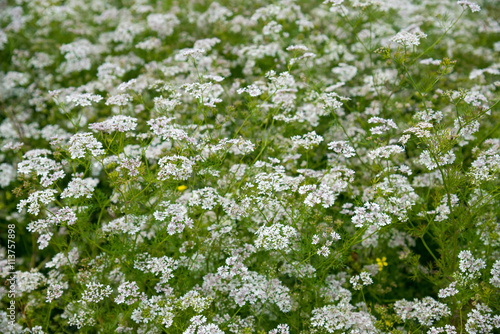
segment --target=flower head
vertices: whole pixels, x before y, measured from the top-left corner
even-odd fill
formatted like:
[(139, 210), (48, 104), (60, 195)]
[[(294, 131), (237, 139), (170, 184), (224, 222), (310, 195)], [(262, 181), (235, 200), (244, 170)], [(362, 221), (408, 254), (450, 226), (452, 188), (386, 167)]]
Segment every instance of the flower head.
[(388, 264), (386, 260), (388, 259), (385, 256), (381, 258), (376, 258), (377, 265), (379, 266), (379, 271), (382, 271), (384, 266), (387, 266)]

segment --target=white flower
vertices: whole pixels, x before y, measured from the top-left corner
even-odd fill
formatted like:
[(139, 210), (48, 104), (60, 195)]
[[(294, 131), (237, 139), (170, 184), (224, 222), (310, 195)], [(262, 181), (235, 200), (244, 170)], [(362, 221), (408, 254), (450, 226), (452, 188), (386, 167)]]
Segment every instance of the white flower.
[(362, 286), (367, 286), (373, 283), (373, 281), (369, 272), (364, 271), (359, 275), (358, 275), (351, 277), (350, 282), (355, 290), (360, 290), (364, 287)]
[(214, 188), (208, 187), (204, 187), (206, 188), (195, 190), (193, 191), (189, 200), (189, 206), (201, 206), (202, 209), (207, 210), (211, 210), (218, 204), (219, 200), (219, 196), (217, 192)]
[(380, 227), (391, 224), (392, 220), (388, 214), (382, 212), (382, 208), (378, 204), (374, 203), (366, 202), (363, 207), (356, 207), (354, 210), (354, 215), (352, 219), (353, 224), (357, 227), (361, 227), (365, 226), (374, 225)]
[[(135, 47), (139, 49), (146, 50), (153, 50), (157, 49), (161, 47), (162, 42), (160, 39), (153, 37), (143, 40), (143, 41), (136, 44)], [(120, 87), (118, 87), (118, 90), (120, 90)]]
[(63, 290), (65, 287), (63, 284), (56, 283), (49, 285), (47, 288), (47, 295), (46, 300), (49, 304), (52, 300), (60, 298), (63, 294)]
[(330, 249), (325, 245), (323, 245), (317, 252), (317, 254), (324, 257), (328, 257), (330, 253)]
[(120, 94), (118, 95), (112, 96), (107, 99), (106, 104), (107, 105), (125, 106), (126, 104), (127, 106), (128, 102), (132, 101), (132, 96), (131, 96), (128, 94)]
[[(16, 177), (16, 171), (14, 167), (11, 164), (7, 163), (4, 163), (0, 164), (0, 187), (3, 188), (7, 187)], [(19, 169), (19, 164), (18, 167)]]
[(382, 134), (387, 131), (391, 129), (396, 129), (398, 128), (394, 121), (391, 119), (385, 119), (378, 117), (373, 117), (368, 120), (368, 123), (374, 123), (383, 124), (370, 129), (371, 133), (374, 134)]
[(17, 207), (19, 213), (25, 206), (29, 205), (27, 212), (36, 216), (40, 210), (40, 203), (45, 204), (49, 204), (55, 200), (55, 195), (57, 191), (53, 189), (48, 189), (43, 191), (36, 191), (30, 194), (27, 200), (21, 200)]
[(118, 91), (125, 91), (130, 89), (133, 90), (133, 89), (137, 84), (137, 79), (132, 79), (126, 82), (121, 83), (117, 88)]
[(109, 285), (105, 286), (103, 284), (96, 282), (90, 282), (86, 284), (87, 289), (82, 293), (82, 300), (86, 302), (92, 302), (96, 303), (103, 300), (108, 297), (112, 293), (112, 289)]
[(167, 229), (168, 234), (172, 235), (178, 233), (182, 233), (185, 228), (193, 228), (193, 220), (187, 215), (188, 211), (185, 205), (166, 202), (162, 202), (161, 205), (164, 209), (161, 211), (155, 211), (153, 215), (157, 221), (165, 221), (166, 218), (170, 217)]
[(286, 48), (287, 51), (300, 51), (305, 52), (309, 50), (305, 45), (291, 45)]
[(390, 39), (391, 41), (404, 46), (410, 46), (408, 47), (417, 46), (420, 44), (420, 39), (428, 37), (427, 36), (427, 35), (420, 31), (415, 32), (417, 33), (413, 33), (406, 31), (402, 31)]
[[(156, 97), (153, 99), (154, 103), (155, 109), (160, 112), (172, 112), (175, 108), (177, 106), (181, 104), (181, 102), (178, 98), (181, 96), (175, 95), (174, 98), (165, 98), (161, 96), (160, 97)], [(148, 123), (149, 125), (149, 120)]]
[(130, 235), (134, 235), (138, 233), (145, 224), (145, 220), (143, 217), (139, 217), (134, 215), (126, 215), (126, 216), (119, 218), (113, 220), (108, 223), (104, 223), (102, 227), (102, 231), (106, 234), (110, 235), (115, 234), (126, 233)]
[(79, 178), (74, 178), (69, 183), (65, 190), (61, 194), (61, 198), (66, 198), (70, 197), (74, 198), (78, 198), (82, 197), (91, 198), (95, 188), (99, 182), (99, 180), (94, 178), (87, 178), (83, 179)]
[(81, 94), (75, 93), (67, 96), (66, 97), (66, 102), (69, 103), (74, 103), (75, 106), (88, 106), (92, 105), (92, 101), (96, 103), (104, 99), (100, 96), (95, 94), (85, 93)]
[(46, 282), (45, 276), (41, 273), (39, 273), (35, 268), (30, 271), (16, 271), (15, 274), (15, 287), (17, 291), (17, 294), (21, 295), (26, 292), (27, 293), (31, 293), (29, 292), (36, 290), (40, 286)]
[(457, 334), (456, 328), (454, 326), (450, 325), (446, 325), (443, 327), (431, 327), (427, 334), (438, 334), (442, 333), (451, 334)]
[(254, 97), (258, 96), (262, 94), (262, 90), (257, 86), (254, 84), (248, 86), (247, 87), (238, 89), (237, 92), (238, 94), (242, 94), (245, 92), (247, 92), (250, 96)]
[(197, 48), (187, 48), (180, 50), (178, 54), (175, 56), (175, 60), (178, 61), (185, 61), (189, 58), (194, 58), (192, 59), (198, 60), (203, 56), (205, 55), (206, 51), (205, 49)]
[(391, 155), (396, 154), (402, 153), (405, 151), (401, 146), (395, 145), (386, 145), (388, 146), (383, 146), (375, 149), (368, 152), (368, 157), (372, 160), (379, 158), (388, 159)]
[(295, 136), (291, 137), (292, 142), (293, 144), (292, 148), (294, 149), (297, 148), (302, 147), (307, 150), (311, 149), (315, 146), (316, 146), (324, 140), (322, 136), (318, 135), (317, 135), (315, 131), (313, 131), (301, 136)]
[(412, 302), (404, 299), (396, 301), (394, 305), (394, 309), (397, 315), (400, 316), (403, 321), (411, 319), (414, 319), (419, 321), (421, 325), (430, 326), (436, 321), (437, 321), (443, 317), (447, 317), (451, 315), (449, 307), (445, 304), (436, 301), (430, 297), (425, 297), (420, 302), (417, 298)]
[(262, 32), (263, 35), (266, 35), (279, 34), (279, 32), (281, 32), (283, 28), (282, 25), (274, 21), (272, 21), (267, 24), (267, 25), (263, 27)]
[(333, 141), (328, 144), (328, 148), (332, 150), (336, 153), (338, 154), (342, 154), (345, 158), (349, 158), (355, 156), (355, 149), (351, 146), (345, 141)]
[(159, 136), (164, 140), (172, 139), (173, 140), (186, 140), (194, 144), (195, 140), (189, 137), (187, 133), (183, 130), (172, 124), (170, 124), (174, 118), (168, 118), (163, 116), (158, 118), (147, 121), (147, 123), (150, 127), (152, 131), (155, 135)]
[(138, 157), (134, 159), (132, 158), (124, 158), (121, 163), (120, 167), (128, 170), (128, 174), (131, 176), (135, 176), (139, 174), (139, 172), (138, 168), (141, 166), (142, 162), (140, 161), (141, 157)]
[(286, 324), (281, 324), (277, 326), (277, 328), (270, 331), (269, 334), (289, 334), (289, 326)]
[(26, 154), (22, 157), (26, 160), (21, 161), (18, 165), (18, 173), (23, 174), (28, 176), (32, 173), (36, 173), (36, 175), (41, 176), (40, 182), (43, 187), (47, 187), (53, 184), (56, 180), (61, 179), (66, 175), (62, 169), (62, 164), (55, 161), (51, 159), (46, 157), (51, 151), (45, 150), (32, 150), (25, 153)]
[(349, 298), (343, 296), (337, 305), (330, 304), (322, 307), (313, 309), (311, 320), (311, 325), (313, 328), (321, 330), (321, 332), (334, 333), (340, 332), (345, 333), (377, 333), (378, 331), (374, 324), (376, 319), (362, 308), (358, 311), (355, 311), (355, 307), (349, 303)]
[(500, 288), (500, 260), (497, 260), (493, 265), (490, 274), (491, 274), (490, 283), (497, 288)]
[(47, 262), (45, 266), (47, 268), (54, 268), (58, 269), (65, 266), (70, 265), (75, 265), (78, 261), (79, 257), (78, 250), (77, 248), (72, 248), (67, 254), (63, 252), (57, 254), (50, 260), (52, 261)]
[(116, 299), (114, 301), (118, 304), (124, 303), (128, 305), (135, 303), (140, 295), (139, 288), (136, 282), (131, 281), (133, 282), (126, 281), (121, 284), (118, 288), (118, 295)]
[[(432, 170), (438, 167), (438, 165), (435, 160), (431, 157), (430, 153), (428, 150), (424, 150), (421, 154), (419, 158), (419, 162), (424, 165), (430, 170)], [(439, 162), (439, 166), (442, 166), (448, 164), (452, 164), (455, 160), (455, 155), (451, 150), (449, 151), (443, 155), (435, 157), (438, 162)]]
[(194, 162), (186, 157), (175, 155), (161, 158), (158, 162), (160, 169), (158, 175), (158, 179), (163, 181), (167, 179), (171, 176), (176, 180), (187, 180), (191, 175), (193, 171)]
[(342, 107), (343, 103), (339, 100), (345, 100), (349, 98), (342, 97), (337, 94), (332, 92), (333, 93), (324, 93), (320, 95), (319, 99), (324, 102), (323, 109), (324, 109), (329, 112), (336, 110)]
[(459, 260), (459, 272), (454, 273), (454, 276), (461, 285), (466, 285), (471, 284), (472, 287), (477, 285), (476, 280), (482, 275), (481, 270), (485, 268), (486, 264), (484, 260), (479, 258), (479, 259), (474, 258), (472, 254), (469, 250), (465, 250), (460, 252), (458, 256)]
[(287, 253), (290, 251), (290, 245), (291, 241), (297, 234), (296, 229), (290, 226), (287, 226), (280, 223), (275, 223), (269, 227), (265, 226), (261, 227), (256, 233), (257, 237), (255, 244), (258, 248), (263, 248), (267, 250), (282, 250)]
[(139, 270), (145, 273), (151, 273), (157, 276), (160, 275), (160, 283), (167, 283), (170, 279), (174, 277), (173, 272), (177, 268), (178, 264), (177, 261), (173, 259), (166, 256), (159, 258), (155, 257), (151, 257), (148, 253), (137, 254), (134, 264), (134, 268)]
[(467, 8), (468, 8), (473, 12), (478, 12), (481, 10), (480, 6), (475, 3), (472, 2), (467, 0), (460, 0), (456, 3), (462, 6), (464, 10)]
[(92, 133), (77, 133), (71, 137), (69, 141), (70, 145), (69, 150), (72, 159), (81, 158), (86, 156), (87, 152), (94, 156), (100, 156), (106, 152), (102, 149), (103, 145), (93, 137)]
[(180, 24), (180, 22), (174, 14), (166, 13), (168, 14), (161, 14), (156, 13), (148, 15), (147, 20), (148, 25), (152, 30), (157, 32), (160, 37), (165, 37), (173, 34), (174, 28)]
[(427, 138), (431, 137), (431, 133), (428, 129), (433, 128), (432, 124), (425, 121), (426, 122), (421, 122), (417, 123), (414, 127), (409, 128), (404, 131), (406, 133), (411, 133), (415, 134), (418, 138), (423, 138), (423, 137)]
[(93, 123), (89, 125), (89, 128), (96, 131), (103, 131), (109, 133), (114, 131), (125, 132), (130, 131), (135, 129), (137, 125), (137, 119), (129, 116), (118, 115), (110, 118), (102, 122), (98, 123)]
[(496, 328), (500, 328), (500, 316), (491, 314), (493, 311), (489, 307), (482, 303), (478, 303), (467, 315), (467, 321), (465, 325), (465, 329), (467, 333), (472, 334), (488, 334), (497, 332), (499, 331), (492, 331)]
[(441, 298), (445, 298), (453, 296), (459, 292), (455, 287), (456, 287), (457, 282), (453, 282), (447, 287), (439, 290), (438, 297)]

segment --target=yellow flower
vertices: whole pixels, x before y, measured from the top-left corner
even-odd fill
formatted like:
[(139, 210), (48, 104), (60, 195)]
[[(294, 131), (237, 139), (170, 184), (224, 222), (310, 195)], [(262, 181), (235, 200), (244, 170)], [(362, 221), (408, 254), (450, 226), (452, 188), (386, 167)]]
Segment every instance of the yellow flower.
[(377, 258), (376, 259), (377, 264), (379, 267), (379, 271), (382, 271), (384, 266), (386, 266), (389, 264), (385, 261), (388, 259), (384, 256), (384, 257), (381, 258), (383, 259)]
[(177, 187), (177, 190), (181, 192), (182, 192), (188, 188), (186, 185), (181, 185)]

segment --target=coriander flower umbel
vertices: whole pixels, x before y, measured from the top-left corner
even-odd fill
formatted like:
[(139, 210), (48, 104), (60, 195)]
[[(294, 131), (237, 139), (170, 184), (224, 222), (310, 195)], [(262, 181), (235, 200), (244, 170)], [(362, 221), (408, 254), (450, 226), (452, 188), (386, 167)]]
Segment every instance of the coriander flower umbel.
[(363, 207), (356, 207), (354, 210), (354, 216), (352, 217), (352, 221), (355, 226), (360, 227), (374, 225), (379, 228), (390, 224), (392, 221), (391, 217), (386, 213), (382, 209), (378, 204), (374, 203), (366, 202)]
[[(23, 174), (27, 176), (33, 173), (41, 177), (40, 182), (43, 187), (47, 187), (53, 184), (58, 179), (64, 178), (65, 174), (62, 168), (62, 164), (46, 157), (51, 152), (47, 150), (31, 150), (24, 154), (23, 159), (17, 166), (19, 174)], [(0, 167), (0, 171), (4, 168)], [(15, 170), (14, 175), (15, 177)]]
[(113, 105), (120, 106), (124, 106), (128, 104), (128, 102), (132, 101), (132, 96), (131, 96), (128, 94), (117, 94), (119, 95), (115, 95), (108, 98), (106, 102), (106, 105)]
[(448, 286), (448, 287), (440, 289), (438, 295), (439, 298), (445, 298), (453, 296), (459, 292), (456, 288), (457, 281), (453, 282)]
[(281, 324), (277, 326), (277, 328), (270, 331), (269, 334), (289, 334), (289, 326), (286, 324)]
[(85, 157), (86, 153), (89, 152), (94, 156), (98, 156), (103, 154), (106, 152), (102, 149), (103, 145), (93, 137), (92, 133), (77, 133), (71, 137), (69, 141), (70, 145), (69, 150), (72, 159), (81, 158)]
[(163, 202), (159, 205), (165, 208), (161, 211), (157, 210), (153, 214), (156, 220), (163, 222), (168, 218), (168, 224), (166, 230), (168, 234), (172, 235), (178, 233), (182, 233), (185, 228), (193, 228), (193, 221), (188, 215), (188, 211), (186, 207), (182, 204), (173, 203), (167, 202)]
[(170, 139), (178, 141), (185, 140), (192, 143), (196, 143), (196, 140), (188, 136), (187, 132), (179, 128), (174, 124), (170, 124), (175, 118), (168, 118), (163, 116), (155, 119), (150, 119), (147, 123), (150, 127), (153, 134), (160, 137), (164, 140), (168, 140)]
[[(426, 166), (429, 170), (433, 170), (439, 166), (442, 166), (448, 164), (452, 164), (455, 160), (455, 154), (451, 150), (444, 154), (443, 155), (432, 158), (430, 153), (428, 150), (424, 150), (420, 155), (419, 159), (418, 160), (419, 163)], [(439, 165), (436, 163), (436, 159), (439, 164)]]
[(347, 143), (349, 142), (343, 141), (333, 141), (328, 144), (328, 149), (332, 149), (335, 153), (343, 155), (345, 158), (349, 158), (355, 156), (356, 152), (354, 148)]
[(102, 226), (102, 230), (106, 235), (121, 234), (121, 233), (130, 235), (134, 235), (139, 232), (145, 223), (144, 218), (133, 215), (127, 215), (122, 217), (114, 219), (108, 223), (104, 223)]
[(418, 46), (420, 43), (420, 39), (428, 37), (427, 36), (427, 35), (420, 31), (415, 32), (417, 33), (413, 33), (405, 31), (401, 31), (389, 40), (403, 46)]
[(307, 150), (311, 149), (315, 146), (316, 146), (324, 140), (322, 136), (318, 135), (317, 135), (315, 131), (313, 131), (301, 136), (295, 136), (291, 137), (291, 138), (293, 145), (293, 149), (300, 147), (302, 147)]
[[(48, 284), (46, 301), (51, 304), (52, 300), (60, 298), (63, 294), (63, 290), (68, 288), (68, 286), (67, 282), (63, 282), (63, 284), (61, 284), (56, 282), (52, 282)], [(42, 332), (41, 332), (39, 333), (44, 333)]]
[(180, 24), (179, 20), (175, 14), (167, 13), (168, 14), (156, 13), (152, 13), (147, 16), (146, 20), (149, 27), (152, 30), (158, 33), (159, 38), (164, 38), (173, 34), (174, 28)]
[(456, 3), (460, 5), (461, 5), (464, 10), (468, 7), (472, 12), (478, 12), (481, 10), (480, 6), (475, 3), (471, 2), (467, 0), (461, 0)]
[(485, 333), (486, 334), (497, 332), (493, 329), (500, 328), (500, 315), (494, 315), (492, 309), (486, 305), (482, 303), (476, 303), (471, 311), (467, 315), (467, 321), (465, 325), (465, 329), (466, 333), (473, 334)]
[(82, 197), (91, 198), (95, 188), (99, 182), (99, 180), (94, 178), (87, 178), (83, 179), (76, 177), (71, 180), (68, 185), (61, 194), (61, 198), (78, 198)]
[(108, 297), (112, 293), (112, 289), (109, 285), (105, 286), (103, 284), (96, 282), (90, 282), (86, 284), (87, 288), (82, 294), (82, 300), (86, 302), (96, 302), (96, 303), (103, 300)]
[(69, 103), (74, 103), (75, 106), (89, 106), (93, 103), (90, 102), (96, 102), (96, 103), (104, 99), (100, 96), (95, 94), (85, 93), (81, 94), (73, 93), (73, 94), (66, 96), (66, 102)]
[(57, 191), (53, 189), (46, 189), (48, 190), (32, 192), (29, 196), (27, 200), (21, 200), (17, 207), (18, 211), (20, 211), (27, 205), (29, 205), (28, 209), (28, 213), (32, 214), (36, 216), (40, 210), (40, 203), (48, 204), (55, 200), (55, 195)]
[(394, 309), (397, 315), (404, 321), (412, 319), (418, 320), (421, 325), (427, 326), (431, 326), (435, 321), (439, 321), (441, 318), (451, 316), (451, 311), (447, 305), (436, 301), (430, 297), (424, 297), (422, 300), (414, 299), (414, 301), (408, 301), (404, 299), (396, 301), (394, 305)]
[(359, 275), (358, 275), (351, 277), (350, 282), (355, 290), (360, 290), (362, 289), (364, 285), (369, 285), (373, 283), (373, 281), (370, 275), (371, 274), (367, 272), (363, 272)]
[(292, 45), (286, 48), (287, 51), (296, 51), (307, 52), (308, 50), (308, 48), (306, 46), (302, 45)]
[(280, 223), (276, 223), (268, 227), (266, 226), (261, 227), (256, 233), (257, 237), (255, 244), (258, 248), (263, 248), (267, 250), (282, 250), (286, 253), (290, 251), (290, 247), (291, 239), (297, 235), (297, 230), (293, 227), (284, 225)]
[(160, 170), (158, 174), (158, 179), (164, 181), (171, 175), (175, 180), (186, 180), (192, 175), (194, 162), (187, 158), (179, 155), (174, 155), (161, 158), (158, 163)]
[(385, 119), (378, 117), (371, 117), (368, 121), (368, 123), (373, 124), (373, 123), (378, 124), (382, 124), (380, 125), (370, 129), (371, 133), (374, 134), (383, 134), (383, 133), (392, 129), (396, 129), (398, 128), (394, 121), (391, 119)]
[(127, 158), (123, 159), (121, 164), (120, 167), (128, 170), (128, 174), (131, 176), (135, 176), (139, 174), (139, 169), (138, 169), (141, 165), (140, 157), (138, 157), (134, 159), (132, 158)]
[(173, 271), (177, 268), (178, 264), (177, 260), (175, 260), (169, 257), (165, 256), (159, 258), (157, 257), (152, 257), (147, 253), (138, 254), (134, 262), (134, 268), (139, 270), (145, 273), (151, 273), (157, 276), (160, 276), (160, 283), (167, 283), (169, 279), (174, 278)]
[(181, 49), (175, 57), (174, 59), (177, 61), (185, 61), (189, 58), (193, 58), (196, 62), (198, 60), (206, 54), (206, 50), (201, 48), (184, 48), (186, 49)]
[(368, 157), (372, 160), (374, 160), (378, 158), (385, 159), (389, 159), (391, 155), (396, 154), (403, 153), (404, 149), (401, 147), (397, 145), (386, 145), (388, 146), (383, 146), (375, 149), (368, 152)]
[(220, 202), (219, 197), (220, 197), (215, 189), (211, 187), (204, 187), (206, 188), (195, 190), (193, 191), (189, 200), (189, 206), (200, 206), (204, 210), (211, 210)]
[(489, 282), (494, 286), (497, 288), (500, 288), (500, 260), (497, 260), (493, 265), (490, 273), (491, 277)]
[(112, 131), (125, 132), (130, 131), (135, 129), (137, 125), (137, 119), (132, 117), (121, 115), (117, 115), (105, 120), (105, 121), (97, 123), (93, 123), (89, 125), (89, 129), (90, 128), (95, 131), (101, 131), (109, 133), (114, 132)]
[(35, 290), (40, 286), (46, 284), (46, 279), (43, 274), (38, 272), (38, 269), (31, 269), (31, 271), (17, 271), (12, 275), (15, 275), (15, 287), (17, 291), (16, 293), (20, 298), (25, 292), (29, 293)]
[(252, 97), (260, 96), (263, 92), (262, 91), (257, 85), (253, 84), (243, 88), (238, 89), (237, 92), (238, 94), (242, 94), (245, 92), (246, 92)]
[(454, 275), (461, 285), (465, 285), (469, 283), (469, 282), (475, 285), (478, 278), (482, 275), (481, 270), (486, 268), (486, 263), (483, 259), (479, 258), (474, 258), (470, 250), (466, 250), (460, 252), (458, 256), (459, 260), (459, 272), (456, 272)]
[(141, 293), (139, 287), (136, 282), (132, 281), (132, 282), (128, 281), (121, 283), (118, 289), (118, 295), (115, 299), (115, 302), (118, 304), (124, 303), (128, 305), (130, 305), (136, 302)]

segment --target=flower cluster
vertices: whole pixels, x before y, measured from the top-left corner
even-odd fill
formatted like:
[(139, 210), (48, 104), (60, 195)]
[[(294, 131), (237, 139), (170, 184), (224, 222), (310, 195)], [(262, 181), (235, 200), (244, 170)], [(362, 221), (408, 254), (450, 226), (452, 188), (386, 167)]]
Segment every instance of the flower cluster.
[(335, 333), (358, 334), (408, 333), (449, 334), (498, 333), (500, 326), (500, 138), (500, 45), (498, 41), (500, 9), (499, 1), (380, 1), (376, 0), (174, 1), (133, 0), (123, 1), (15, 1), (0, 1), (0, 231), (0, 333), (268, 333)]

